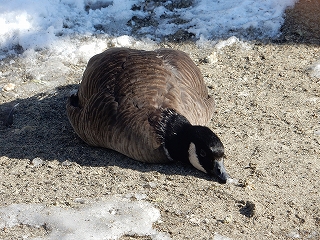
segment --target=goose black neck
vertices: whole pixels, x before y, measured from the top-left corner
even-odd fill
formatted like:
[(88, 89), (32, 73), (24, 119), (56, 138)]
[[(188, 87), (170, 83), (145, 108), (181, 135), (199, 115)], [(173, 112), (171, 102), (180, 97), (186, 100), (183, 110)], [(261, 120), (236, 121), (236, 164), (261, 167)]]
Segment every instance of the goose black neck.
[(167, 152), (169, 158), (175, 161), (188, 161), (188, 149), (191, 143), (189, 135), (190, 131), (192, 127), (191, 123), (183, 116), (172, 110), (169, 110), (163, 113), (162, 122), (162, 132), (163, 146)]

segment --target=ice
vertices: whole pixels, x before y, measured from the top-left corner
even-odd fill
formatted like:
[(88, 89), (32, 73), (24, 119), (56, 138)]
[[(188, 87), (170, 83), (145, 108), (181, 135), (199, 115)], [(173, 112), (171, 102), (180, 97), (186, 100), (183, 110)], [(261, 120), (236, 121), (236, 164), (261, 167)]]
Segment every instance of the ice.
[(242, 48), (247, 49), (251, 48), (249, 44), (239, 40), (237, 37), (233, 36), (229, 38), (225, 40), (219, 41), (215, 46), (216, 49), (220, 50), (228, 46), (235, 44), (239, 44)]
[(151, 225), (160, 218), (160, 212), (149, 203), (145, 201), (134, 201), (124, 198), (114, 196), (109, 199), (104, 201), (96, 202), (89, 204), (82, 202), (80, 208), (76, 209), (68, 208), (62, 208), (54, 206), (47, 207), (40, 204), (14, 204), (0, 208), (0, 229), (6, 228), (7, 232), (11, 227), (19, 225), (26, 225), (38, 228), (44, 225), (49, 231), (48, 235), (45, 239), (51, 240), (56, 239), (80, 240), (95, 239), (99, 240), (104, 239), (116, 239), (126, 234), (131, 235), (150, 236), (154, 239), (170, 239), (169, 235), (156, 231)]

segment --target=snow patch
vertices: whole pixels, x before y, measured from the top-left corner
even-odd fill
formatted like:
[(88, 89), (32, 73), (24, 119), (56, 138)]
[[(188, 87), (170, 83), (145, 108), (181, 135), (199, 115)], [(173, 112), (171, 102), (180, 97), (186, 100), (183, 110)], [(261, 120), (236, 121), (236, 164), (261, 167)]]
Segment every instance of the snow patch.
[(104, 239), (116, 239), (126, 234), (131, 235), (150, 236), (154, 239), (170, 239), (169, 235), (156, 231), (151, 225), (160, 218), (160, 212), (149, 203), (145, 201), (132, 201), (127, 198), (111, 197), (110, 199), (89, 204), (82, 204), (79, 209), (63, 208), (52, 206), (46, 206), (39, 204), (14, 204), (0, 208), (0, 229), (6, 228), (7, 229), (19, 225), (28, 225), (38, 228), (42, 226), (49, 230), (49, 234), (45, 239), (51, 240), (56, 239), (80, 240), (95, 239), (99, 240)]
[[(12, 1), (0, 0), (0, 50), (11, 51), (9, 50), (20, 51), (31, 49), (36, 50), (56, 46), (63, 41), (69, 42), (76, 36), (96, 36), (103, 35), (104, 37), (130, 35), (135, 32), (142, 36), (157, 40), (183, 30), (197, 38), (211, 39), (223, 37), (238, 36), (249, 36), (257, 38), (274, 37), (279, 36), (279, 30), (284, 20), (284, 12), (286, 8), (294, 5), (297, 0), (267, 0), (263, 1), (247, 0), (242, 1), (234, 0), (223, 1), (213, 0), (195, 0), (192, 5), (188, 2), (178, 4), (172, 1), (161, 2), (157, 1), (131, 0), (114, 1), (110, 0), (46, 0), (34, 2), (34, 0), (18, 0)], [(124, 44), (125, 39), (119, 39), (122, 46), (131, 45), (128, 42)]]

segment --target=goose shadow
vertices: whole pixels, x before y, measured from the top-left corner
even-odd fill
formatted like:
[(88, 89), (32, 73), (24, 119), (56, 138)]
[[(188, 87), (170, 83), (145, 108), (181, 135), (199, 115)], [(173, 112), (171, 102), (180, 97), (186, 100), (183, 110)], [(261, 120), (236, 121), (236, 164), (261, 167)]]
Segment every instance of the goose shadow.
[(121, 168), (136, 170), (142, 172), (156, 171), (168, 175), (181, 175), (185, 176), (189, 175), (209, 180), (217, 181), (217, 179), (211, 177), (197, 170), (190, 165), (185, 163), (177, 162), (165, 164), (153, 164), (143, 163), (132, 159), (112, 150), (103, 148), (93, 147), (86, 144), (77, 136), (67, 118), (65, 105), (71, 90), (76, 89), (78, 85), (67, 85), (23, 99), (17, 99), (0, 105), (0, 157), (5, 157), (17, 159), (29, 159), (40, 158), (47, 161), (57, 160), (62, 163), (67, 160), (71, 162), (75, 162), (82, 166), (101, 167), (117, 166)]

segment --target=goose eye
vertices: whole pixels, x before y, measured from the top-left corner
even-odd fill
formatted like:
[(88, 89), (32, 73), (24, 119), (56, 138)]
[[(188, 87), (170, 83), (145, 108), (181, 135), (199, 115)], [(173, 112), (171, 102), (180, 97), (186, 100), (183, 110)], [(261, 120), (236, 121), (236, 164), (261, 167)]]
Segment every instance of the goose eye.
[(205, 157), (206, 156), (206, 152), (202, 149), (200, 151), (200, 155), (201, 157)]

